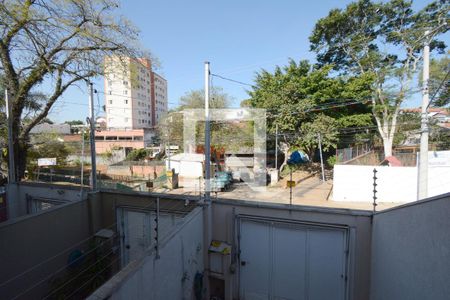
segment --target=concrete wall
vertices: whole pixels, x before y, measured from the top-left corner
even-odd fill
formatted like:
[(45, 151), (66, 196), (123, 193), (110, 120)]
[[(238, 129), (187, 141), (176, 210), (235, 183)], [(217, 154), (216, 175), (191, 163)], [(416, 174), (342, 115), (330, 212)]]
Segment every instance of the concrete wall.
[[(407, 203), (417, 200), (417, 167), (411, 167), (366, 166), (351, 165), (334, 165), (333, 190), (333, 201), (340, 201), (363, 202), (373, 202), (373, 169), (376, 168), (377, 184), (377, 202), (388, 202)], [(428, 170), (428, 192), (429, 196), (433, 196), (445, 193), (450, 191), (450, 167), (446, 166), (430, 166)]]
[(106, 171), (106, 175), (111, 176), (132, 176), (143, 177), (148, 178), (153, 180), (155, 171), (158, 176), (164, 172), (165, 167), (161, 165), (153, 166), (126, 165), (109, 165)]
[[(62, 201), (76, 201), (80, 200), (80, 188), (75, 186), (66, 186), (43, 183), (32, 183), (23, 182), (15, 184), (10, 184), (7, 186), (8, 208), (8, 218), (12, 219), (28, 214), (26, 196), (29, 195), (35, 198), (44, 198)], [(87, 199), (87, 191), (83, 195), (83, 199)]]
[(374, 215), (372, 243), (371, 300), (395, 300), (399, 299), (418, 300), (427, 299), (440, 300), (449, 299), (450, 291), (450, 193), (441, 196), (384, 211)]
[(155, 252), (153, 248), (149, 249), (147, 256), (140, 260), (132, 262), (88, 298), (90, 299), (194, 299), (194, 279), (197, 272), (202, 273), (204, 268), (203, 263), (204, 248), (203, 241), (203, 219), (202, 208), (198, 207), (186, 216), (182, 223), (178, 224), (168, 236), (161, 241), (160, 250), (160, 257), (156, 258)]
[[(224, 200), (220, 199), (213, 202), (213, 213), (212, 217), (213, 223), (212, 239), (226, 242), (232, 245), (234, 252), (237, 248), (235, 223), (237, 215), (247, 215), (261, 217), (291, 220), (303, 222), (310, 222), (339, 225), (348, 226), (350, 235), (350, 249), (349, 290), (350, 300), (369, 299), (371, 231), (371, 213), (364, 211), (355, 211), (349, 210), (299, 206), (294, 206), (289, 209), (289, 205), (260, 203), (251, 201)], [(232, 282), (231, 287), (232, 291), (229, 291), (237, 300), (238, 296), (238, 276), (228, 273), (224, 281)], [(236, 259), (232, 259), (232, 263), (236, 264)]]
[(51, 279), (55, 276), (63, 275), (66, 270), (69, 255), (74, 249), (86, 249), (87, 238), (91, 235), (89, 217), (88, 200), (83, 200), (60, 205), (45, 211), (0, 223), (0, 294), (2, 299), (10, 299), (16, 296), (21, 295), (18, 299), (38, 299), (45, 295), (51, 285)]

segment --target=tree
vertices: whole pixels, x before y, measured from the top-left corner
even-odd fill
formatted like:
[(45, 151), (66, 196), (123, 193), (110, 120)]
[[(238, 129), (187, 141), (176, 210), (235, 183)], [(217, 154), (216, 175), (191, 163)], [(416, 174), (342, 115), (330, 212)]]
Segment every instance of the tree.
[(298, 142), (299, 145), (309, 156), (312, 160), (314, 153), (318, 146), (319, 136), (320, 135), (322, 146), (323, 151), (327, 151), (336, 146), (336, 144), (338, 141), (338, 126), (337, 122), (334, 118), (327, 116), (323, 114), (319, 114), (314, 120), (310, 122), (306, 122), (301, 125), (301, 131), (302, 135)]
[[(19, 179), (23, 177), (25, 168), (27, 152), (29, 148), (29, 133), (32, 128), (47, 116), (51, 108), (58, 98), (66, 91), (69, 86), (102, 73), (102, 63), (105, 56), (115, 55), (119, 57), (139, 55), (136, 50), (137, 30), (124, 18), (115, 16), (114, 11), (118, 6), (118, 2), (114, 0), (82, 0), (78, 1), (34, 0), (7, 0), (0, 2), (0, 59), (5, 85), (8, 89), (12, 105), (12, 110), (15, 162)], [(31, 95), (40, 87), (43, 82), (50, 82), (53, 90), (40, 102), (39, 109), (28, 124), (23, 124), (22, 119)]]
[[(324, 66), (320, 68), (315, 68), (307, 61), (301, 61), (297, 63), (291, 59), (287, 65), (283, 67), (277, 66), (273, 73), (263, 70), (256, 75), (254, 88), (249, 93), (250, 97), (249, 102), (253, 107), (264, 108), (268, 110), (268, 117), (267, 124), (269, 132), (274, 133), (277, 124), (283, 142), (288, 144), (282, 148), (286, 151), (292, 146), (299, 146), (309, 154), (313, 153), (317, 145), (317, 135), (322, 127), (320, 123), (327, 125), (333, 124), (332, 128), (337, 129), (339, 123), (345, 124), (345, 127), (372, 125), (372, 120), (369, 110), (364, 100), (370, 95), (366, 92), (370, 86), (370, 82), (366, 78), (352, 77), (330, 77), (332, 66)], [(333, 137), (328, 140), (335, 146), (336, 140), (333, 130)]]
[[(344, 9), (332, 9), (328, 15), (317, 22), (310, 37), (311, 49), (317, 53), (317, 59), (320, 65), (333, 64), (336, 71), (340, 74), (358, 75), (372, 81), (371, 89), (372, 113), (376, 121), (379, 133), (383, 141), (385, 157), (392, 155), (392, 145), (397, 124), (397, 119), (401, 104), (409, 96), (411, 81), (421, 60), (421, 50), (425, 41), (430, 42), (430, 49), (443, 51), (445, 44), (434, 37), (447, 30), (445, 22), (448, 17), (449, 5), (448, 1), (434, 1), (418, 12), (414, 12), (412, 8), (412, 1), (402, 0), (393, 0), (386, 2), (375, 3), (369, 0), (360, 0), (350, 4)], [(425, 35), (426, 28), (430, 30), (429, 34)]]
[[(429, 86), (430, 94), (430, 100), (434, 101), (430, 104), (433, 106), (444, 107), (450, 105), (450, 50), (446, 55), (440, 59), (432, 59), (430, 62), (430, 73)], [(431, 99), (434, 95), (435, 99)]]
[(66, 160), (69, 155), (74, 152), (74, 149), (67, 144), (58, 134), (52, 133), (40, 133), (42, 134), (33, 135), (33, 147), (28, 151), (27, 162), (27, 168), (31, 174), (37, 166), (37, 160), (40, 158), (56, 158), (58, 166), (63, 166), (67, 164)]
[(138, 161), (143, 160), (146, 158), (151, 155), (151, 150), (142, 148), (143, 149), (135, 149), (133, 150), (127, 155), (126, 160), (131, 161)]
[[(159, 136), (161, 137), (161, 141), (165, 144), (169, 143), (178, 145), (182, 148), (183, 144), (183, 110), (190, 109), (204, 109), (205, 101), (203, 89), (189, 91), (180, 98), (180, 106), (174, 110), (165, 115), (158, 126)], [(227, 108), (233, 99), (219, 87), (214, 87), (211, 91), (210, 104), (210, 108), (216, 109), (223, 108)], [(200, 121), (197, 128), (197, 133), (202, 132), (203, 125)], [(217, 126), (211, 125), (212, 134)]]
[[(193, 90), (187, 93), (180, 98), (180, 107), (176, 110), (181, 111), (185, 109), (204, 109), (205, 103), (204, 90), (202, 89), (200, 90)], [(211, 91), (209, 107), (214, 109), (219, 108), (225, 108), (229, 106), (232, 100), (229, 95), (224, 92), (222, 88), (218, 87), (211, 88)]]
[(65, 124), (74, 125), (84, 125), (84, 122), (80, 120), (74, 120), (70, 121), (66, 121), (64, 122)]

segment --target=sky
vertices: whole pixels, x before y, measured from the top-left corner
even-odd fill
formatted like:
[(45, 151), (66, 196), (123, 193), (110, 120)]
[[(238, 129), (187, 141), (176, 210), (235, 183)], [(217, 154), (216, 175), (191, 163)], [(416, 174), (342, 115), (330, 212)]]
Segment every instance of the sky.
[[(256, 73), (262, 69), (273, 70), (276, 65), (285, 65), (290, 57), (297, 61), (304, 59), (314, 61), (315, 54), (309, 51), (309, 36), (317, 20), (326, 16), (332, 8), (343, 8), (352, 1), (342, 0), (318, 0), (314, 1), (300, 0), (191, 0), (167, 0), (161, 1), (128, 0), (122, 1), (118, 12), (133, 22), (140, 30), (140, 43), (160, 61), (160, 68), (156, 71), (167, 79), (169, 108), (176, 107), (181, 96), (190, 91), (203, 88), (204, 80), (204, 62), (209, 60), (212, 73), (246, 83), (253, 83)], [(68, 120), (84, 120), (88, 115), (88, 96), (86, 86), (82, 85), (78, 87), (71, 87), (51, 110), (50, 118), (58, 123)], [(233, 99), (232, 107), (238, 107), (241, 101), (248, 98), (246, 86), (226, 81), (215, 77), (212, 85), (222, 87)], [(102, 94), (96, 94), (95, 99), (96, 115), (103, 115), (101, 108), (104, 100)], [(94, 83), (94, 88), (100, 91), (104, 91), (103, 80), (99, 77)], [(420, 95), (416, 95), (409, 104), (416, 107), (419, 103)], [(421, 8), (426, 5), (429, 1), (415, 1), (415, 8)]]

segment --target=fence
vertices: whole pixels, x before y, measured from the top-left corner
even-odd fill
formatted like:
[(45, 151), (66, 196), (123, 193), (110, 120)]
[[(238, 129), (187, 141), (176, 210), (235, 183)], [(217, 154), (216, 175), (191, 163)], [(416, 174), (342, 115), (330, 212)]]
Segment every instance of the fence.
[(372, 149), (370, 145), (368, 144), (364, 144), (362, 145), (356, 145), (353, 147), (346, 148), (340, 149), (336, 149), (336, 163), (343, 163), (355, 158), (359, 156), (367, 153), (371, 151)]

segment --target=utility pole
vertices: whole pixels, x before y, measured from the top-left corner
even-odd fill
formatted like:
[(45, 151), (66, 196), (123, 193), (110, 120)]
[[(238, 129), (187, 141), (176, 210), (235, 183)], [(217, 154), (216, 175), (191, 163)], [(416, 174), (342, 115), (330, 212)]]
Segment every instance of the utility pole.
[(84, 177), (84, 167), (85, 149), (85, 139), (84, 141), (85, 129), (83, 125), (82, 132), (82, 150), (81, 148), (82, 154), (81, 158), (80, 183), (80, 198), (82, 201), (83, 197)]
[(324, 183), (325, 181), (324, 167), (322, 153), (321, 134), (319, 132), (318, 134), (319, 150), (321, 165), (322, 179)]
[(97, 189), (96, 159), (95, 140), (95, 122), (94, 107), (93, 86), (92, 82), (88, 82), (89, 90), (89, 103), (90, 115), (89, 119), (90, 127), (90, 139), (91, 161), (91, 189), (94, 191), (98, 190)]
[(278, 124), (276, 124), (276, 128), (275, 141), (275, 167), (277, 170), (278, 172)]
[(8, 172), (8, 183), (15, 183), (16, 181), (16, 176), (14, 160), (14, 154), (13, 133), (12, 131), (13, 129), (12, 105), (9, 98), (8, 89), (5, 89), (5, 95), (6, 111), (8, 127), (8, 157), (9, 161)]
[[(205, 104), (205, 173), (205, 197), (204, 202), (206, 206), (203, 211), (203, 221), (205, 225), (203, 232), (203, 239), (204, 245), (210, 245), (212, 238), (212, 206), (210, 194), (211, 190), (210, 177), (211, 179), (210, 168), (210, 120), (209, 109), (210, 85), (210, 63), (206, 61), (204, 64)], [(206, 299), (210, 299), (209, 280), (209, 276), (205, 276), (206, 295), (205, 296)], [(210, 263), (208, 258), (204, 255), (204, 260), (203, 262), (206, 270), (210, 270)]]
[(210, 202), (210, 176), (211, 178), (210, 171), (210, 127), (209, 104), (209, 98), (210, 94), (209, 90), (210, 68), (210, 62), (205, 62), (205, 67), (204, 71), (205, 79), (204, 85), (205, 83), (205, 152), (205, 195), (206, 201)]
[(293, 187), (292, 174), (292, 168), (291, 166), (289, 167), (290, 171), (290, 182), (289, 186), (290, 190), (290, 206), (292, 206), (292, 191)]
[[(170, 144), (171, 146), (170, 137), (170, 128), (171, 124), (170, 125), (169, 123), (168, 130), (168, 149), (166, 149), (167, 153), (168, 161), (168, 171), (172, 171), (171, 166), (171, 149)], [(169, 122), (171, 123), (172, 121), (172, 117), (171, 115), (168, 119)]]
[(420, 146), (419, 159), (418, 182), (418, 200), (426, 198), (428, 195), (428, 137), (429, 133), (428, 122), (429, 91), (429, 59), (430, 51), (428, 35), (431, 33), (427, 30), (425, 33), (425, 39), (423, 55), (423, 83), (422, 96), (421, 119), (421, 131)]

